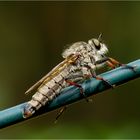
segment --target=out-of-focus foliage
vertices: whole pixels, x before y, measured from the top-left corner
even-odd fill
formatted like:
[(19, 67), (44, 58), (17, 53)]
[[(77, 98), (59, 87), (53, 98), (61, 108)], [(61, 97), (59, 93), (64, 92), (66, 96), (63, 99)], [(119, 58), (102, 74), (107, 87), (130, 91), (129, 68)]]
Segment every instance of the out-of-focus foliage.
[[(68, 44), (81, 40), (86, 41), (91, 38), (96, 37), (102, 32), (104, 42), (107, 44), (110, 51), (109, 55), (124, 63), (140, 58), (140, 41), (139, 37), (140, 31), (140, 2), (0, 2), (0, 108), (1, 110), (29, 100), (31, 96), (25, 96), (23, 92), (27, 89), (44, 75), (62, 60), (61, 53), (67, 43)], [(139, 87), (140, 79), (127, 84), (94, 97), (94, 102), (87, 104), (84, 100), (69, 107), (68, 109), (58, 122), (57, 124), (53, 124), (57, 111), (39, 117), (4, 129), (0, 131), (0, 138), (140, 138), (140, 113), (139, 109), (140, 105), (139, 98), (140, 100)]]

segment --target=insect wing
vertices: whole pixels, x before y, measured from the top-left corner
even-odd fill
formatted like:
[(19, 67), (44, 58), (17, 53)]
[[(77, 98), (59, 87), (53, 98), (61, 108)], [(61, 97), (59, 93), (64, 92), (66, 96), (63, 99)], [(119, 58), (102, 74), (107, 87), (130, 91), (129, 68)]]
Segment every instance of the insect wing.
[(47, 77), (48, 77), (49, 73), (47, 74), (38, 81), (25, 92), (25, 94), (28, 94), (37, 89)]
[(59, 73), (67, 67), (73, 63), (78, 59), (78, 56), (77, 55), (73, 55), (67, 58), (63, 61), (60, 63), (55, 67), (47, 74), (43, 77), (37, 82), (26, 91), (25, 94), (28, 94), (32, 92), (38, 88), (40, 85), (41, 87), (41, 84), (48, 81), (52, 79)]

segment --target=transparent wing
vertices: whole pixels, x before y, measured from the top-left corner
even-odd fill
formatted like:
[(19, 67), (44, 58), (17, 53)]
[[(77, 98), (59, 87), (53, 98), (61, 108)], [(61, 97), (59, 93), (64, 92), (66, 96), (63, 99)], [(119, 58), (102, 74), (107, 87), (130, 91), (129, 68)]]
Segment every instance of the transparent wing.
[(38, 81), (25, 92), (25, 94), (28, 94), (36, 90), (42, 83), (48, 79), (51, 80), (54, 76), (55, 78), (55, 75), (59, 73), (63, 70), (68, 66), (75, 62), (78, 58), (78, 56), (77, 55), (73, 55), (69, 57), (65, 59), (65, 60), (60, 63), (55, 67), (47, 74)]
[(49, 73), (47, 74), (38, 81), (25, 92), (25, 94), (28, 94), (32, 92), (38, 88), (47, 77), (48, 77)]

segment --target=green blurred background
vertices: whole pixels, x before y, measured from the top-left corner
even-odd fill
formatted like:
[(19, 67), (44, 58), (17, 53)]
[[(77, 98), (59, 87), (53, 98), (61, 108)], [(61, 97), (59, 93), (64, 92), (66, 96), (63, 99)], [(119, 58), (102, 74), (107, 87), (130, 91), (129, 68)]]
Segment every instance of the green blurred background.
[[(49, 71), (57, 64), (62, 61), (61, 53), (67, 43), (68, 44), (81, 40), (86, 41), (91, 38), (96, 37), (102, 32), (103, 34), (103, 39), (108, 46), (110, 51), (109, 55), (124, 63), (130, 62), (139, 58), (140, 54), (140, 2), (0, 2), (0, 110), (7, 108), (26, 101), (30, 99), (30, 96), (25, 96), (24, 93), (27, 89)], [(95, 96), (93, 103), (86, 103), (85, 100), (72, 105), (68, 108), (56, 125), (53, 122), (58, 111), (54, 111), (34, 119), (0, 130), (0, 138), (140, 138), (140, 113), (139, 109), (140, 105), (140, 97), (139, 86), (140, 80), (138, 79), (115, 89), (104, 92)]]

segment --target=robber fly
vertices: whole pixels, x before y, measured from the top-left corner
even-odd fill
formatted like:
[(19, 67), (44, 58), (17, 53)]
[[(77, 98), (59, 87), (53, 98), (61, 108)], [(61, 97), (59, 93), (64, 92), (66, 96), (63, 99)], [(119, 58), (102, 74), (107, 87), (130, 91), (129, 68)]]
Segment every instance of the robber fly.
[[(61, 54), (64, 59), (65, 60), (60, 63), (46, 75), (40, 80), (25, 92), (27, 94), (36, 90), (35, 94), (33, 95), (31, 100), (29, 101), (28, 101), (27, 105), (24, 110), (24, 117), (27, 118), (31, 116), (38, 110), (43, 106), (47, 104), (59, 95), (60, 91), (64, 88), (70, 85), (73, 85), (79, 88), (83, 96), (84, 95), (81, 87), (79, 83), (79, 82), (85, 80), (85, 79), (94, 77), (95, 78), (102, 81), (112, 87), (113, 87), (109, 82), (101, 77), (97, 76), (96, 75), (96, 69), (101, 68), (107, 65), (112, 68), (114, 68), (118, 65), (125, 65), (120, 63), (114, 59), (109, 57), (107, 57), (108, 50), (107, 46), (103, 43), (102, 43), (100, 39), (101, 35), (98, 39), (93, 38), (88, 41), (88, 43), (82, 41), (78, 42), (77, 42), (71, 45)], [(133, 68), (130, 67), (132, 70)]]

